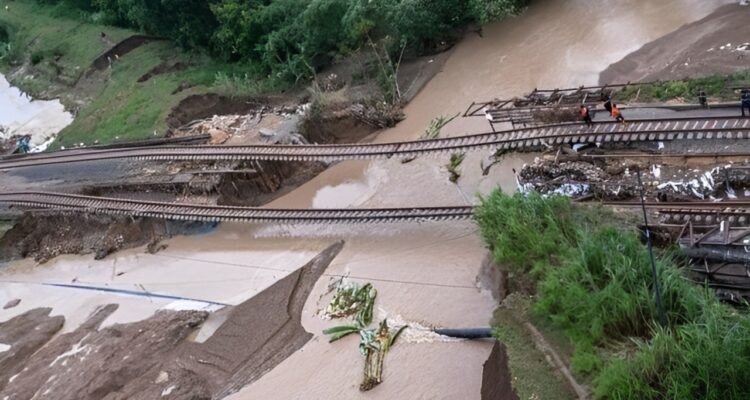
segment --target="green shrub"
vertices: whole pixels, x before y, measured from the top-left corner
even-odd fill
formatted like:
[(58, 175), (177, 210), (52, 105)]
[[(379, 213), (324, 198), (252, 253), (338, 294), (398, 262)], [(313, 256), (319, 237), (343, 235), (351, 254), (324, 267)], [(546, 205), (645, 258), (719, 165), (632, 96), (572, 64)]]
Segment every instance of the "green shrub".
[(484, 24), (511, 16), (520, 13), (528, 4), (530, 0), (469, 0), (470, 9), (472, 15), (479, 23)]
[(497, 191), (487, 197), (481, 198), (481, 206), (476, 210), (475, 219), (479, 225), (482, 236), (491, 249), (497, 262), (508, 266), (516, 272), (532, 273), (539, 276), (549, 265), (554, 264), (572, 248), (578, 239), (576, 230), (567, 229), (573, 224), (569, 199), (561, 197), (545, 199), (537, 194), (508, 196)]
[(734, 313), (727, 307), (717, 302), (710, 302), (703, 310), (701, 315), (695, 322), (678, 326), (673, 332), (658, 328), (651, 341), (640, 341), (638, 350), (633, 357), (614, 359), (602, 372), (596, 381), (596, 397), (614, 399), (750, 399), (750, 386), (746, 384), (750, 378), (750, 340), (747, 335), (750, 330), (750, 318), (745, 314)]
[(45, 57), (45, 52), (41, 50), (35, 50), (31, 55), (30, 60), (32, 64), (32, 65), (36, 65), (43, 61)]

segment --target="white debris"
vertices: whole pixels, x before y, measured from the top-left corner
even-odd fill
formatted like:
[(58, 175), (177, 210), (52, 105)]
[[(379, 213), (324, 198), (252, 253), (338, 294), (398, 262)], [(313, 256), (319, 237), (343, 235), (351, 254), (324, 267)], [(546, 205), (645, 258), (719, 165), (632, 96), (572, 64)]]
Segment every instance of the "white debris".
[(162, 397), (169, 395), (173, 390), (177, 388), (177, 385), (171, 385), (163, 390), (161, 394)]
[[(59, 360), (72, 356), (87, 350), (90, 346), (86, 345), (81, 346), (81, 342), (86, 338), (85, 336), (82, 340), (72, 346), (70, 350), (60, 355), (54, 360), (50, 363), (49, 367), (53, 367)], [(66, 365), (67, 360), (63, 360), (63, 365)]]
[(5, 343), (0, 343), (0, 353), (4, 352), (10, 349), (11, 347), (11, 345), (3, 344)]
[(422, 343), (445, 342), (455, 342), (463, 340), (461, 339), (447, 337), (434, 332), (432, 328), (420, 324), (412, 321), (406, 321), (401, 315), (391, 315), (382, 308), (378, 308), (375, 314), (376, 320), (388, 319), (389, 328), (398, 327), (409, 325), (401, 334), (398, 340), (407, 343)]
[(168, 373), (165, 371), (160, 371), (159, 375), (158, 376), (154, 382), (156, 384), (160, 384), (165, 382), (168, 381), (169, 377)]
[(654, 177), (658, 179), (661, 177), (661, 167), (657, 165), (652, 165), (651, 168), (651, 172)]
[(660, 141), (659, 141), (657, 145), (658, 146), (658, 150), (663, 150), (664, 148), (664, 142)]
[[(55, 139), (55, 137), (50, 137), (49, 139), (45, 141), (41, 144), (30, 149), (28, 153), (37, 153), (44, 152)], [(60, 147), (63, 149), (64, 151), (64, 147)]]
[(166, 305), (161, 308), (165, 310), (178, 311), (183, 311), (192, 310), (212, 312), (216, 311), (224, 307), (221, 305), (200, 301), (186, 300), (177, 300)]
[(581, 149), (585, 147), (588, 144), (581, 143), (577, 143), (572, 146), (573, 151), (577, 152)]
[(569, 197), (578, 196), (582, 195), (587, 194), (590, 188), (588, 184), (579, 184), (563, 183), (551, 193)]

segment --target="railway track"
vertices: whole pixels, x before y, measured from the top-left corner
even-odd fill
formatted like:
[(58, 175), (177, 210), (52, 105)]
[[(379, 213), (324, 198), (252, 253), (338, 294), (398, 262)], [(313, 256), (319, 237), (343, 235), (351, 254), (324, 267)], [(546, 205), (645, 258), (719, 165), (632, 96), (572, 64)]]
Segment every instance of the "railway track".
[(258, 223), (269, 222), (294, 224), (307, 223), (384, 223), (404, 221), (439, 221), (471, 218), (474, 208), (471, 206), (361, 209), (275, 209), (159, 202), (109, 198), (46, 192), (18, 192), (0, 194), (0, 203), (23, 208), (40, 209), (50, 209), (68, 212), (78, 212), (114, 215), (123, 215), (164, 219), (215, 222), (235, 222)]
[(29, 166), (112, 159), (195, 161), (200, 160), (264, 160), (287, 161), (320, 161), (327, 162), (354, 159), (412, 158), (412, 157), (489, 149), (493, 151), (531, 149), (560, 144), (633, 142), (716, 139), (750, 139), (750, 120), (739, 117), (723, 117), (719, 118), (683, 118), (662, 120), (650, 119), (632, 121), (626, 125), (610, 122), (596, 122), (591, 128), (579, 123), (565, 123), (439, 139), (374, 144), (320, 145), (265, 145), (243, 146), (169, 146), (81, 151), (66, 153), (48, 153), (27, 156), (20, 159), (0, 160), (0, 169), (9, 169)]
[[(57, 151), (53, 153), (58, 155), (65, 154), (75, 154), (95, 150), (107, 150), (129, 148), (140, 148), (152, 146), (202, 144), (207, 143), (211, 138), (211, 134), (199, 134), (197, 135), (139, 140), (131, 141), (118, 142), (107, 144), (101, 144), (88, 146), (81, 148), (74, 148)], [(0, 160), (4, 160), (21, 159), (35, 156), (32, 154), (8, 154), (6, 155), (0, 155)], [(38, 156), (51, 153), (37, 153)]]

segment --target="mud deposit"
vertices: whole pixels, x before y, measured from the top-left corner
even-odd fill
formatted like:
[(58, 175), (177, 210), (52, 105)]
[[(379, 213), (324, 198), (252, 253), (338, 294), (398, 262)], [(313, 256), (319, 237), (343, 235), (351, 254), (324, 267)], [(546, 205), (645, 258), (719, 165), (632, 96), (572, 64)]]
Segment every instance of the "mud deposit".
[(481, 396), (481, 400), (518, 400), (519, 398), (511, 384), (511, 377), (510, 370), (508, 366), (508, 357), (506, 351), (505, 346), (496, 340), (489, 357), (484, 364), (482, 377)]
[(136, 218), (85, 214), (36, 216), (24, 214), (16, 223), (0, 240), (0, 263), (31, 257), (42, 263), (62, 254), (95, 254), (95, 259), (100, 259), (115, 251), (149, 244), (149, 251), (158, 251), (160, 240), (179, 234), (188, 234), (208, 229), (207, 225), (201, 223), (168, 221), (146, 218)]
[(187, 340), (207, 318), (207, 313), (194, 311), (161, 311), (146, 320), (99, 329), (102, 322), (117, 309), (117, 305), (107, 305), (96, 311), (84, 324), (74, 331), (60, 336), (44, 345), (62, 326), (62, 317), (48, 317), (49, 309), (36, 309), (0, 324), (0, 341), (11, 348), (0, 354), (0, 398), (17, 399), (195, 399), (221, 398), (258, 379), (306, 343), (313, 335), (304, 330), (300, 321), (303, 306), (315, 283), (343, 247), (343, 242), (338, 242), (325, 250), (307, 264), (230, 311), (225, 322), (202, 344)]
[(720, 8), (708, 16), (698, 21), (684, 26), (673, 32), (647, 44), (618, 62), (611, 65), (601, 73), (599, 81), (603, 84), (614, 82), (643, 81), (678, 79), (715, 74), (728, 74), (747, 69), (750, 64), (750, 19), (748, 8), (733, 3)]

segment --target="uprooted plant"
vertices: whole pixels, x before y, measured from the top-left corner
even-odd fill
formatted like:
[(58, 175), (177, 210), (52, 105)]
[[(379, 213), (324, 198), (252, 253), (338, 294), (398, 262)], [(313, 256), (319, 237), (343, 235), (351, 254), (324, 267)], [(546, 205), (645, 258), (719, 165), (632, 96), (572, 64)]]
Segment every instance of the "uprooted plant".
[(456, 183), (459, 178), (460, 178), (461, 174), (459, 168), (465, 157), (465, 153), (455, 153), (451, 155), (449, 163), (447, 164), (447, 168), (450, 175), (449, 179), (452, 183)]
[(353, 316), (354, 324), (340, 325), (326, 329), (322, 332), (330, 336), (329, 342), (333, 342), (354, 333), (359, 333), (360, 337), (359, 348), (361, 353), (366, 357), (363, 380), (360, 386), (360, 391), (368, 391), (382, 382), (383, 363), (385, 355), (395, 343), (396, 339), (408, 325), (401, 326), (393, 332), (389, 326), (386, 319), (380, 322), (378, 328), (366, 328), (371, 324), (374, 304), (377, 293), (370, 283), (360, 286), (355, 284), (345, 285), (340, 285), (326, 310), (326, 314), (332, 318), (340, 318)]
[(435, 139), (439, 137), (442, 128), (449, 123), (454, 119), (458, 117), (459, 114), (457, 114), (452, 117), (448, 117), (441, 115), (432, 119), (429, 125), (426, 129), (422, 137), (424, 139)]

